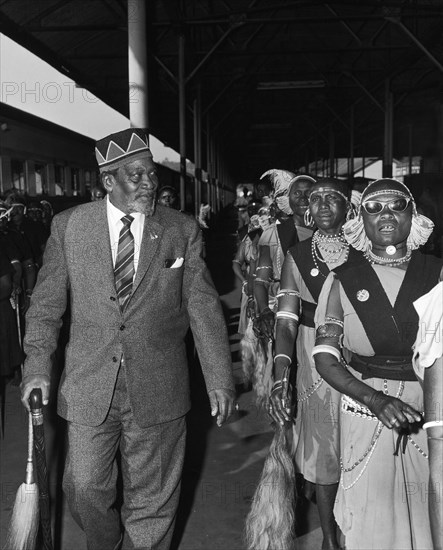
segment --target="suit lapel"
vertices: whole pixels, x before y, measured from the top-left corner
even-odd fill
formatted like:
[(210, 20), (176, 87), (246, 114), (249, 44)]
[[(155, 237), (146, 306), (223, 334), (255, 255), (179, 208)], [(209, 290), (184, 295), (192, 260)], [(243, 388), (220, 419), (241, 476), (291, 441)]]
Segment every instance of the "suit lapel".
[(138, 266), (135, 278), (133, 283), (132, 294), (133, 295), (146, 273), (156, 253), (162, 238), (162, 236), (164, 229), (160, 222), (160, 217), (156, 211), (152, 217), (145, 217), (144, 227)]
[(88, 239), (93, 245), (94, 254), (96, 254), (96, 260), (98, 268), (101, 274), (101, 279), (104, 284), (108, 285), (111, 294), (115, 294), (114, 272), (111, 249), (106, 200), (97, 201), (97, 216), (92, 220), (93, 226), (87, 231), (88, 235)]

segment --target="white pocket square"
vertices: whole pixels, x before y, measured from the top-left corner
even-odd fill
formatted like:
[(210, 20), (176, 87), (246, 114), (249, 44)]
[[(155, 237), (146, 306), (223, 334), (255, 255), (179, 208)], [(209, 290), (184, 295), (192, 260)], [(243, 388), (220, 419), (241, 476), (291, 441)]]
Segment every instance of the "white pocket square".
[(178, 268), (182, 266), (184, 261), (184, 258), (180, 257), (181, 258), (177, 258), (171, 266), (171, 269), (176, 268)]

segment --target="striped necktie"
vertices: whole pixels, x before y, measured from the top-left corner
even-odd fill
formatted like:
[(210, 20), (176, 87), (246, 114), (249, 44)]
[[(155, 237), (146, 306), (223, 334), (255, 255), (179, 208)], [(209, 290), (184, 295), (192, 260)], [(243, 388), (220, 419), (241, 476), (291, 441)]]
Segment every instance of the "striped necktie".
[(123, 225), (119, 235), (119, 240), (116, 260), (114, 269), (115, 279), (115, 284), (117, 292), (117, 296), (122, 310), (124, 309), (131, 295), (134, 273), (134, 238), (130, 229), (131, 224), (134, 218), (130, 214), (121, 218)]

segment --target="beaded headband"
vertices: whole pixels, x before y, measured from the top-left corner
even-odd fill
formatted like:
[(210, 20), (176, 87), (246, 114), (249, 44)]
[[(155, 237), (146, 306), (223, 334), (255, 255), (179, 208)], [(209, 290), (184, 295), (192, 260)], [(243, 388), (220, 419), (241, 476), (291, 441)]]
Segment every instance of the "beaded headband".
[(316, 189), (311, 193), (310, 197), (316, 192), (323, 192), (330, 191), (335, 193), (341, 196), (345, 199), (346, 202), (349, 202), (349, 198), (342, 192), (334, 188), (330, 187), (320, 187)]

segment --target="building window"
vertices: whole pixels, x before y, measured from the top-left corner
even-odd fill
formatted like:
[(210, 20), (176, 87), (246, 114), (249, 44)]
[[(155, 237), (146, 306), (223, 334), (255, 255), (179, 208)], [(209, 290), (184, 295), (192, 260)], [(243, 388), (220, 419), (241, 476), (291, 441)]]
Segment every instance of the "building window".
[(46, 171), (46, 166), (42, 164), (35, 163), (35, 175), (36, 193), (37, 195), (42, 194), (47, 194), (48, 192), (47, 186)]
[(84, 172), (85, 184), (85, 190), (86, 192), (90, 192), (91, 190), (91, 173), (89, 170), (85, 170)]
[(12, 187), (24, 193), (26, 192), (25, 164), (24, 161), (17, 159), (11, 159), (11, 169)]
[(65, 188), (64, 167), (61, 165), (55, 165), (54, 167), (55, 189), (55, 193), (57, 196), (64, 195), (65, 191), (64, 192)]
[(72, 195), (74, 196), (78, 196), (79, 194), (80, 185), (79, 180), (79, 169), (77, 168), (71, 168), (71, 175)]

